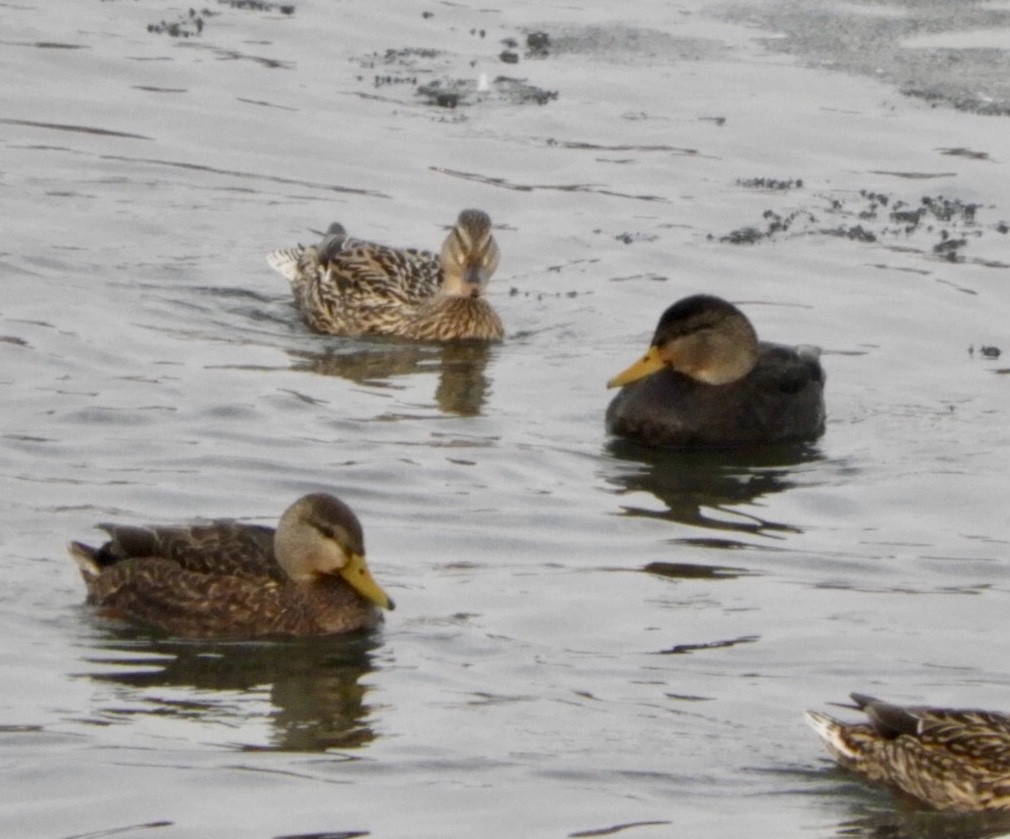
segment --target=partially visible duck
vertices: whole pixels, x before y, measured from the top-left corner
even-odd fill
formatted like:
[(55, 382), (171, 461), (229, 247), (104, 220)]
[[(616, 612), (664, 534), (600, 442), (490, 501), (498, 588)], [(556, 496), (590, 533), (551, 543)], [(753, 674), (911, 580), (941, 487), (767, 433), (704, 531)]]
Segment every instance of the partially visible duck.
[(314, 492), (299, 499), (283, 513), (277, 529), (227, 520), (180, 526), (129, 526), (101, 524), (112, 539), (98, 548), (72, 541), (68, 549), (80, 568), (90, 600), (103, 614), (184, 637), (310, 636), (350, 632), (375, 626), (382, 618), (376, 607), (392, 609), (394, 604), (372, 577), (365, 560), (363, 533), (359, 520), (347, 505), (332, 495)]
[(682, 299), (664, 311), (645, 356), (609, 381), (608, 387), (622, 387), (605, 412), (608, 432), (649, 444), (693, 448), (760, 444), (814, 439), (824, 432), (825, 413), (823, 394), (825, 378), (816, 347), (795, 347), (759, 342), (752, 324), (736, 306), (712, 295), (695, 295)]
[(808, 711), (805, 718), (825, 743), (829, 753), (838, 763), (872, 781), (881, 782), (920, 802), (941, 810), (966, 812), (987, 810), (1010, 811), (1010, 715), (985, 711), (898, 706), (861, 694), (851, 694), (855, 707), (866, 715), (866, 722), (844, 723), (820, 712)]
[(346, 336), (388, 336), (420, 341), (499, 340), (505, 335), (501, 320), (485, 298), (488, 281), (499, 263), (500, 252), (492, 232), (491, 218), (483, 211), (472, 209), (462, 211), (437, 254), (422, 250), (396, 248), (349, 238), (341, 224), (332, 224), (319, 245), (278, 250), (268, 255), (267, 262), (290, 281), (297, 307), (308, 326), (317, 332)]

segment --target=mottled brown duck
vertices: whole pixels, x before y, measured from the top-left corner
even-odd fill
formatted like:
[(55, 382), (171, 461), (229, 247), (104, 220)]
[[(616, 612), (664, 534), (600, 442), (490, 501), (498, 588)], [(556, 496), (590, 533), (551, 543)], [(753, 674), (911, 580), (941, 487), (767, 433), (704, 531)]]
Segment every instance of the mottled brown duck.
[(825, 743), (828, 752), (838, 763), (870, 780), (884, 784), (917, 801), (941, 810), (965, 812), (989, 810), (1010, 811), (1010, 716), (989, 711), (922, 707), (902, 707), (859, 694), (851, 694), (855, 709), (863, 711), (867, 718), (866, 722), (844, 723), (820, 712), (808, 711), (805, 718)]
[(80, 569), (88, 590), (88, 599), (104, 615), (179, 636), (193, 638), (330, 635), (371, 628), (382, 620), (377, 607), (392, 609), (394, 604), (375, 581), (365, 561), (363, 534), (359, 520), (347, 505), (332, 495), (317, 493), (302, 497), (282, 513), (277, 529), (225, 519), (180, 526), (148, 526), (98, 525), (112, 538), (98, 548), (71, 541), (69, 550)]
[(486, 299), (487, 285), (499, 262), (500, 252), (493, 234), (490, 217), (484, 211), (469, 209), (461, 212), (438, 253), (408, 248), (397, 248), (350, 238), (340, 224), (332, 224), (318, 245), (277, 250), (267, 256), (268, 263), (289, 280), (298, 310), (308, 327), (321, 333), (345, 336), (387, 336), (419, 341), (444, 342), (462, 340), (499, 341), (505, 333), (500, 319)]
[(753, 325), (737, 307), (712, 295), (696, 295), (682, 299), (664, 311), (645, 356), (608, 382), (608, 387), (622, 387), (605, 412), (608, 432), (651, 445), (690, 448), (721, 447), (775, 443), (815, 439), (824, 431), (825, 413), (823, 394), (825, 378), (817, 347), (793, 347), (759, 341)]

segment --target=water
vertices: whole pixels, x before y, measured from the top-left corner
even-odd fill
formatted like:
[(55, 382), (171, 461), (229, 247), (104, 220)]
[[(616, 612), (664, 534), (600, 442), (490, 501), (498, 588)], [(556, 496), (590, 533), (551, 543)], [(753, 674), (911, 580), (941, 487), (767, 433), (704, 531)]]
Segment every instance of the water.
[[(979, 351), (1006, 343), (1010, 141), (1003, 121), (901, 94), (893, 81), (809, 66), (811, 52), (770, 50), (766, 5), (722, 18), (691, 2), (610, 13), (561, 5), (299, 4), (294, 11), (215, 4), (198, 35), (175, 37), (148, 25), (196, 32), (187, 8), (123, 1), (8, 4), (4, 8), (0, 279), (4, 593), (0, 602), (5, 836), (112, 836), (890, 836), (999, 835), (1006, 825), (915, 812), (831, 768), (800, 714), (858, 689), (890, 698), (1009, 709), (1006, 479), (1010, 422), (1004, 362)], [(95, 521), (182, 521), (200, 514), (272, 522), (295, 496), (321, 488), (339, 493), (363, 519), (372, 570), (399, 606), (373, 637), (279, 644), (192, 644), (157, 639), (94, 617), (63, 544), (96, 537)], [(697, 290), (739, 302), (767, 340), (821, 344), (828, 376), (828, 431), (817, 444), (746, 455), (653, 453), (606, 439), (604, 382), (641, 353), (664, 306)], [(509, 339), (482, 352), (355, 342), (307, 334), (264, 256), (340, 219), (354, 236), (434, 248), (462, 206), (488, 210), (504, 255), (491, 292)], [(942, 195), (978, 209), (912, 224), (892, 220), (895, 203)], [(915, 18), (914, 6), (823, 5), (856, 18)], [(462, 98), (456, 109), (427, 105), (413, 90), (436, 81)], [(554, 50), (540, 60), (523, 55), (527, 31), (547, 31)], [(518, 64), (502, 63), (505, 37), (517, 39)], [(1000, 101), (970, 69), (963, 84)], [(750, 227), (753, 245), (728, 241)]]

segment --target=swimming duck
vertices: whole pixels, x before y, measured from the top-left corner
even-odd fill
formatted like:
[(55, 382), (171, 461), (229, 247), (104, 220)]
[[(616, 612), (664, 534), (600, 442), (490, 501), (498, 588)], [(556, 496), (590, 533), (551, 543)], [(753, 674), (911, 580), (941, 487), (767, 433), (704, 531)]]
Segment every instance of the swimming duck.
[(882, 782), (919, 801), (938, 809), (951, 811), (1010, 810), (1010, 716), (986, 711), (896, 706), (862, 694), (850, 694), (855, 706), (867, 715), (869, 722), (843, 723), (820, 712), (808, 711), (805, 718), (824, 742), (830, 755), (839, 763), (873, 781)]
[(88, 590), (88, 599), (104, 614), (186, 637), (310, 636), (350, 632), (374, 626), (382, 619), (375, 606), (392, 609), (394, 604), (372, 577), (365, 560), (362, 526), (352, 510), (333, 495), (317, 493), (301, 497), (284, 512), (276, 529), (223, 519), (194, 525), (141, 527), (100, 524), (112, 539), (98, 548), (71, 541), (68, 551), (79, 566)]
[(317, 332), (346, 336), (389, 336), (421, 341), (500, 340), (504, 333), (501, 320), (485, 298), (487, 283), (498, 265), (500, 254), (488, 215), (480, 210), (463, 210), (446, 238), (439, 254), (413, 249), (401, 249), (348, 238), (342, 225), (332, 224), (318, 245), (278, 250), (268, 255), (267, 262), (290, 281), (298, 310), (309, 327)]
[(825, 416), (823, 393), (825, 376), (819, 361), (819, 350), (814, 347), (792, 347), (760, 342), (751, 323), (737, 307), (712, 295), (695, 295), (683, 299), (668, 308), (661, 317), (646, 356), (610, 380), (607, 387), (623, 387), (607, 407), (606, 424), (608, 432), (649, 444), (695, 448), (783, 442), (817, 438), (823, 431)]

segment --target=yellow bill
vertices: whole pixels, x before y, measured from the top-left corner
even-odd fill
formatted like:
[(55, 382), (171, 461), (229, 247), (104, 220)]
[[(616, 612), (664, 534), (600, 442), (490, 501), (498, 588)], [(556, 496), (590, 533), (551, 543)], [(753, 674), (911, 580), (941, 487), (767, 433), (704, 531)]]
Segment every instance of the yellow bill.
[(608, 381), (607, 387), (612, 388), (622, 386), (633, 382), (664, 369), (665, 363), (660, 356), (657, 346), (650, 346), (644, 357)]
[(352, 554), (350, 560), (338, 573), (362, 596), (373, 603), (385, 609), (393, 610), (396, 606), (375, 580), (370, 571), (363, 555)]

